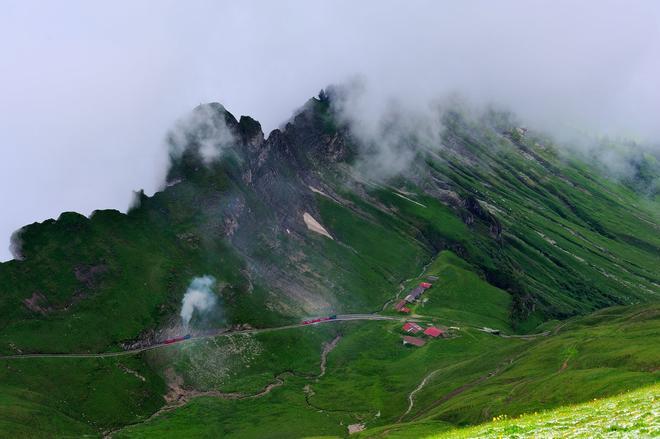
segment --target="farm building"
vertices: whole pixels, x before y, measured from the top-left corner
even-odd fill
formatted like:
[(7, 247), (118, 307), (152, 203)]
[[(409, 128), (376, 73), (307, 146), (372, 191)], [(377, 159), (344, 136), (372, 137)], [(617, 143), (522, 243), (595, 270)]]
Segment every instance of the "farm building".
[(411, 303), (418, 299), (424, 292), (425, 290), (426, 289), (420, 286), (416, 286), (405, 298), (405, 302)]
[(412, 290), (410, 292), (405, 298), (404, 300), (410, 303), (415, 301), (416, 300), (424, 293), (426, 289), (430, 288), (432, 285), (431, 283), (423, 282), (422, 282)]
[(435, 338), (444, 336), (444, 331), (440, 329), (433, 326), (432, 326), (428, 328), (424, 331), (425, 336), (426, 335)]
[(403, 331), (407, 332), (408, 333), (416, 333), (422, 331), (422, 327), (416, 323), (412, 322), (408, 322), (403, 325)]
[(406, 306), (407, 302), (404, 300), (399, 301), (394, 307), (394, 309), (402, 313), (408, 313), (412, 310)]
[(437, 281), (439, 279), (438, 276), (430, 275), (426, 277), (426, 279), (432, 282)]
[(411, 345), (419, 347), (424, 346), (425, 342), (424, 340), (418, 337), (407, 336), (403, 336), (403, 344), (406, 345)]

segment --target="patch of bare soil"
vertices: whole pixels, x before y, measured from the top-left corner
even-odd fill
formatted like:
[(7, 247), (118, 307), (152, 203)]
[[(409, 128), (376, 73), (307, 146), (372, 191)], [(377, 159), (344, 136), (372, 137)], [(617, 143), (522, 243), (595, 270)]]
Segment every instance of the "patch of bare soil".
[(334, 239), (324, 227), (308, 213), (304, 211), (303, 218), (306, 225), (309, 230), (327, 237), (330, 239)]
[(361, 432), (362, 431), (365, 429), (365, 424), (361, 423), (356, 423), (358, 424), (354, 424), (348, 425), (348, 431), (349, 435)]
[(330, 343), (325, 344), (324, 348), (321, 355), (320, 372), (318, 376), (317, 375), (317, 380), (326, 374), (327, 355), (336, 347), (341, 338), (338, 334)]
[[(171, 411), (183, 406), (188, 403), (191, 399), (199, 397), (213, 397), (231, 400), (261, 398), (275, 389), (285, 384), (284, 378), (296, 374), (291, 371), (286, 371), (276, 375), (273, 381), (265, 386), (262, 390), (252, 394), (248, 394), (240, 392), (223, 392), (215, 390), (207, 391), (201, 391), (184, 387), (184, 379), (176, 373), (172, 368), (165, 369), (165, 378), (168, 384), (169, 390), (164, 397), (165, 401), (165, 405), (144, 421), (138, 423), (140, 424), (147, 422), (163, 414)], [(326, 373), (327, 367), (327, 356), (337, 345), (342, 336), (337, 336), (332, 341), (324, 344), (320, 360), (319, 373), (316, 375), (307, 375), (306, 378), (311, 379), (319, 379)], [(107, 431), (103, 433), (103, 438), (109, 438), (129, 426), (126, 426), (121, 428)], [(122, 365), (118, 365), (125, 372), (133, 375), (140, 379), (145, 379), (140, 374)], [(310, 385), (306, 385), (304, 389), (306, 401), (314, 393)]]
[(123, 372), (127, 374), (132, 375), (138, 379), (143, 382), (146, 382), (146, 378), (142, 375), (140, 374), (136, 371), (131, 369), (120, 363), (119, 362), (118, 366)]
[[(284, 378), (295, 374), (290, 371), (286, 371), (275, 376), (274, 380), (257, 393), (249, 394), (238, 392), (223, 392), (215, 390), (207, 391), (202, 391), (185, 388), (183, 378), (177, 374), (171, 367), (165, 371), (165, 377), (169, 387), (169, 391), (164, 398), (167, 404), (148, 418), (145, 422), (157, 417), (164, 413), (171, 411), (188, 403), (191, 399), (199, 397), (212, 397), (230, 400), (261, 398), (275, 389), (285, 384)], [(330, 342), (325, 344), (321, 353), (320, 370), (318, 375), (307, 377), (319, 379), (326, 373), (327, 367), (327, 356), (337, 345), (342, 336), (337, 336)], [(306, 397), (314, 394), (310, 386), (305, 386)], [(109, 438), (120, 429), (115, 431), (107, 432), (104, 436)], [(134, 372), (127, 369), (128, 373)]]

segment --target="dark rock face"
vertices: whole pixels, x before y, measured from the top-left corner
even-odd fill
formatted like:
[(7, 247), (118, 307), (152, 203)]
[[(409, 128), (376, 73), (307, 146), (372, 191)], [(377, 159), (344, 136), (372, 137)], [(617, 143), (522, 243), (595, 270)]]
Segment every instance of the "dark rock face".
[(467, 211), (463, 216), (464, 222), (469, 225), (474, 223), (475, 217), (485, 223), (489, 228), (490, 235), (497, 240), (501, 240), (502, 228), (501, 223), (497, 220), (498, 219), (482, 206), (478, 200), (473, 195), (468, 195), (464, 201), (465, 208)]
[[(259, 122), (246, 115), (237, 120), (219, 104), (202, 105), (197, 111), (212, 118), (208, 125), (215, 128), (221, 123), (233, 137), (233, 142), (214, 163), (205, 163), (199, 152), (199, 136), (189, 135), (190, 145), (173, 162), (168, 178), (170, 182), (183, 181), (190, 185), (205, 220), (202, 236), (210, 235), (228, 240), (248, 261), (257, 251), (283, 259), (289, 257), (281, 236), (299, 243), (310, 239), (302, 214), (321, 219), (315, 191), (321, 191), (357, 216), (378, 222), (373, 215), (341, 193), (345, 190), (368, 206), (412, 229), (412, 236), (433, 252), (448, 249), (477, 266), (489, 282), (514, 295), (514, 315), (523, 317), (540, 309), (551, 309), (555, 316), (564, 311), (550, 301), (564, 276), (571, 278), (567, 296), (579, 296), (576, 281), (585, 276), (558, 257), (556, 252), (529, 238), (535, 229), (524, 217), (527, 209), (533, 209), (536, 203), (567, 220), (577, 219), (599, 234), (610, 239), (616, 239), (599, 220), (577, 203), (571, 192), (575, 185), (564, 172), (562, 163), (534, 145), (529, 135), (512, 142), (507, 131), (490, 129), (469, 121), (458, 113), (449, 111), (444, 117), (441, 144), (417, 149), (408, 169), (383, 181), (364, 181), (355, 163), (365, 162), (366, 152), (357, 160), (358, 146), (348, 127), (337, 122), (331, 109), (332, 96), (324, 95), (318, 99), (311, 99), (283, 128), (274, 130), (266, 138)], [(442, 225), (432, 224), (435, 216), (404, 212), (387, 201), (383, 194), (397, 189), (422, 197), (431, 198), (449, 209), (468, 226), (469, 236), (464, 239), (443, 232)], [(528, 274), (518, 255), (541, 254), (553, 267), (552, 282), (544, 275)], [(270, 285), (279, 285), (290, 273), (281, 267), (261, 267), (261, 272), (272, 277)], [(593, 304), (612, 303), (607, 291), (586, 283), (583, 289), (594, 292)], [(314, 289), (301, 276), (295, 284), (287, 284), (288, 291)], [(651, 252), (654, 247), (634, 241), (634, 245)], [(558, 188), (566, 184), (572, 185), (566, 193)], [(565, 308), (572, 309), (571, 298)]]
[(53, 309), (49, 304), (47, 299), (42, 293), (38, 292), (34, 292), (30, 297), (23, 300), (23, 305), (32, 312), (37, 313), (43, 315), (50, 313)]
[(81, 283), (88, 288), (92, 288), (96, 285), (98, 281), (100, 276), (108, 271), (108, 267), (102, 264), (96, 265), (79, 265), (74, 268), (74, 274), (77, 280)]
[(241, 116), (238, 126), (238, 130), (240, 137), (241, 143), (251, 148), (259, 148), (264, 142), (264, 135), (259, 122), (248, 116)]

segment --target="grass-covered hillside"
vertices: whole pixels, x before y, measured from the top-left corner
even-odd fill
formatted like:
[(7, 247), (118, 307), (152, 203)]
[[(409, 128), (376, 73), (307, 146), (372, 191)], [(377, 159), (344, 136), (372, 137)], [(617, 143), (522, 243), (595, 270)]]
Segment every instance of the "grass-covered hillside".
[[(510, 417), (608, 396), (657, 382), (657, 359), (654, 354), (659, 309), (634, 307), (610, 308), (594, 315), (540, 328), (541, 335), (525, 338), (497, 336), (482, 332), (478, 315), (462, 317), (458, 304), (452, 302), (452, 291), (461, 286), (478, 294), (482, 301), (497, 309), (501, 293), (477, 278), (460, 259), (446, 252), (424, 273), (447, 277), (447, 281), (429, 291), (427, 301), (414, 309), (424, 327), (432, 324), (449, 329), (450, 338), (430, 340), (421, 349), (401, 345), (401, 322), (348, 322), (290, 329), (251, 336), (244, 335), (198, 342), (151, 352), (146, 359), (164, 378), (176, 376), (178, 391), (188, 403), (116, 433), (120, 437), (222, 436), (227, 437), (299, 437), (319, 435), (345, 436), (349, 425), (365, 426), (366, 437), (395, 434), (413, 437), (419, 426), (431, 425), (435, 428), (475, 424), (503, 415)], [(447, 296), (447, 306), (437, 310), (429, 305), (434, 301), (440, 301)], [(334, 347), (327, 353), (324, 373), (320, 368), (327, 346), (334, 342)], [(505, 326), (500, 325), (506, 336), (510, 334)]]
[[(16, 259), (0, 265), (0, 435), (55, 436), (63, 435), (282, 437), (347, 434), (348, 428), (401, 430), (416, 423), (475, 424), (501, 414), (515, 415), (605, 396), (652, 383), (657, 379), (658, 299), (660, 292), (659, 201), (605, 176), (595, 167), (563, 152), (543, 136), (519, 130), (507, 117), (491, 114), (478, 119), (454, 111), (443, 115), (444, 132), (433, 140), (409, 135), (402, 147), (412, 148), (409, 168), (388, 178), (362, 172), (370, 157), (348, 126), (335, 116), (331, 93), (312, 100), (283, 128), (264, 138), (259, 123), (244, 115), (238, 120), (217, 103), (197, 107), (187, 132), (172, 138), (172, 161), (165, 186), (151, 197), (138, 192), (130, 212), (97, 211), (88, 218), (70, 211), (55, 219), (26, 226), (15, 234)], [(194, 311), (189, 327), (178, 316), (191, 279), (210, 275), (213, 312)], [(439, 326), (448, 337), (426, 341), (422, 347), (403, 346), (401, 320), (369, 320), (371, 314)], [(393, 306), (428, 276), (438, 279), (406, 316), (395, 311)], [(302, 318), (333, 315), (361, 315), (364, 319), (298, 327)], [(193, 340), (138, 352), (134, 351), (189, 332)], [(212, 144), (223, 153), (210, 161), (204, 152)], [(38, 358), (32, 354), (63, 354)]]
[(491, 438), (508, 437), (512, 438), (539, 437), (557, 438), (562, 437), (587, 438), (602, 437), (657, 437), (660, 433), (660, 386), (656, 384), (610, 398), (598, 399), (582, 404), (569, 405), (556, 409), (540, 412), (536, 412), (512, 418), (505, 415), (495, 416), (491, 421), (475, 427), (456, 429), (441, 423), (417, 423), (392, 431), (386, 437), (397, 438)]

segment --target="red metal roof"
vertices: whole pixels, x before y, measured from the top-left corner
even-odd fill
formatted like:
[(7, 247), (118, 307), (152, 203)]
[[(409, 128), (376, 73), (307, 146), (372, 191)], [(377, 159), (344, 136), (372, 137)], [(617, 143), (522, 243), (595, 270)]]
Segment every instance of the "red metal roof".
[(420, 347), (424, 345), (425, 344), (425, 340), (421, 339), (421, 338), (409, 336), (403, 336), (403, 340), (404, 344), (409, 344)]
[(406, 305), (406, 301), (405, 300), (401, 300), (401, 301), (397, 303), (394, 307), (397, 310), (401, 310)]
[(444, 333), (445, 332), (438, 328), (432, 326), (432, 327), (427, 328), (423, 333), (429, 336), (434, 337), (442, 336)]
[(432, 286), (432, 284), (427, 282), (422, 282), (418, 285), (425, 289), (431, 288)]
[(409, 308), (405, 306), (404, 306), (399, 309), (399, 312), (405, 313), (409, 313), (411, 312), (410, 308)]
[(403, 330), (410, 333), (416, 333), (422, 330), (422, 329), (423, 328), (416, 323), (412, 322), (408, 322), (403, 325)]

